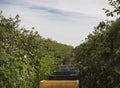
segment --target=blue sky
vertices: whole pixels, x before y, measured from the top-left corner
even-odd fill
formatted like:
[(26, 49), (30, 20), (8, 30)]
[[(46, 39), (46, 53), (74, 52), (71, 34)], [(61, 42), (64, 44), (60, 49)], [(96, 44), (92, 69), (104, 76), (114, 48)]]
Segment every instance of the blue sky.
[(3, 15), (7, 17), (11, 16), (13, 17), (17, 14), (21, 15), (20, 16), (21, 22), (21, 27), (23, 26), (28, 29), (30, 29), (33, 27), (35, 27), (36, 31), (38, 31), (40, 35), (46, 38), (50, 38), (59, 42), (62, 43), (74, 46), (76, 46), (83, 42), (84, 40), (87, 36), (90, 33), (94, 30), (94, 26), (97, 26), (101, 20), (109, 19), (105, 16), (103, 9), (102, 11), (102, 8), (110, 8), (108, 4), (108, 0), (0, 0), (0, 10), (4, 11), (3, 12)]

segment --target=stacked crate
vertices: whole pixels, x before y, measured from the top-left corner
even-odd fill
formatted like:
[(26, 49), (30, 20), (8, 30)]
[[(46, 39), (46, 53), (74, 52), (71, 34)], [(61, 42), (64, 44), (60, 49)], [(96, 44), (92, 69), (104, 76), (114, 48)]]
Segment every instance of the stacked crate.
[(40, 88), (79, 88), (79, 82), (77, 73), (73, 67), (71, 66), (61, 66), (58, 70), (54, 72), (49, 76), (49, 80), (42, 80), (40, 83)]

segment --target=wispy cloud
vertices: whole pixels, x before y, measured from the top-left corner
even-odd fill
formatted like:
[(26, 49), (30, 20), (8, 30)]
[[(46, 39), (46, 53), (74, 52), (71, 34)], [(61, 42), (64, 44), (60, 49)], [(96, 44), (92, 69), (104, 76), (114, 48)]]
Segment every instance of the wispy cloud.
[(0, 0), (0, 4), (5, 4), (14, 5), (18, 6), (17, 5), (21, 6), (25, 6), (26, 3), (24, 2), (19, 1), (21, 0)]
[(67, 12), (62, 11), (58, 9), (45, 7), (41, 6), (31, 6), (30, 9), (38, 10), (42, 11), (40, 10), (47, 12), (49, 15), (49, 13), (63, 16), (67, 16), (71, 15)]
[[(82, 40), (92, 31), (94, 26), (97, 25), (100, 20), (104, 19), (104, 17), (100, 14), (103, 12), (99, 12), (98, 7), (94, 8), (92, 7), (95, 7), (91, 5), (95, 5), (99, 2), (93, 2), (95, 1), (104, 2), (104, 0), (100, 1), (101, 0), (91, 0), (87, 1), (83, 0), (0, 0), (0, 8), (6, 16), (13, 15), (19, 14), (22, 21), (22, 25), (25, 25), (25, 27), (29, 28), (34, 26), (39, 33), (44, 37), (49, 37), (60, 42), (73, 45), (74, 46), (78, 45), (81, 41)], [(85, 2), (89, 2), (90, 3), (85, 3)], [(101, 8), (102, 10), (102, 7)], [(97, 14), (99, 15), (96, 15)]]

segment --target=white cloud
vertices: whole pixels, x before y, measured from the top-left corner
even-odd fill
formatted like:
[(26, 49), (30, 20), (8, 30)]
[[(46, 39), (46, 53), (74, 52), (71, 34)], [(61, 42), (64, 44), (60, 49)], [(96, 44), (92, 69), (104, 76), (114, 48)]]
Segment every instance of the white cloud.
[[(19, 14), (22, 21), (22, 25), (23, 25), (27, 28), (35, 27), (38, 32), (44, 37), (48, 37), (59, 42), (64, 43), (75, 46), (81, 43), (81, 41), (85, 39), (90, 32), (92, 32), (94, 26), (96, 26), (101, 20), (105, 19), (103, 14), (102, 11), (103, 6), (107, 5), (105, 4), (106, 0), (66, 0), (26, 0), (17, 0), (19, 1), (19, 5), (18, 3), (11, 3), (15, 1), (13, 0), (8, 2), (12, 4), (0, 4), (0, 8), (5, 16), (14, 16), (17, 14)], [(7, 1), (9, 0), (4, 0)], [(101, 11), (100, 9), (101, 7)]]

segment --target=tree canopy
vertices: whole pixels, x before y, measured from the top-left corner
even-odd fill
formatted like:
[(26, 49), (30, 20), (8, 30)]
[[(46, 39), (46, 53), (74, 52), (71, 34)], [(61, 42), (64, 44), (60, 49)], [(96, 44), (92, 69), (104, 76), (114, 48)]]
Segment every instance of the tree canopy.
[(78, 68), (80, 77), (81, 83), (82, 88), (119, 88), (120, 86), (120, 49), (120, 20), (119, 16), (120, 12), (120, 0), (108, 0), (110, 5), (114, 7), (114, 10), (112, 11), (104, 9), (107, 16), (116, 16), (117, 19), (113, 21), (104, 21), (100, 22), (98, 26), (94, 28), (94, 29), (93, 33), (89, 34), (87, 38), (86, 37), (86, 41), (75, 48), (76, 52), (76, 61), (75, 66)]
[(11, 17), (7, 18), (5, 18), (0, 12), (0, 88), (32, 88), (36, 87), (37, 88), (39, 85), (39, 81), (43, 79), (47, 79), (48, 75), (60, 65), (65, 63), (65, 61), (68, 61), (70, 57), (73, 47), (63, 44), (57, 42), (50, 39), (46, 39), (41, 36), (37, 33), (39, 32), (32, 30), (34, 29), (28, 30), (24, 28), (20, 28), (19, 25), (20, 22), (19, 15), (15, 15), (17, 16), (14, 18)]

